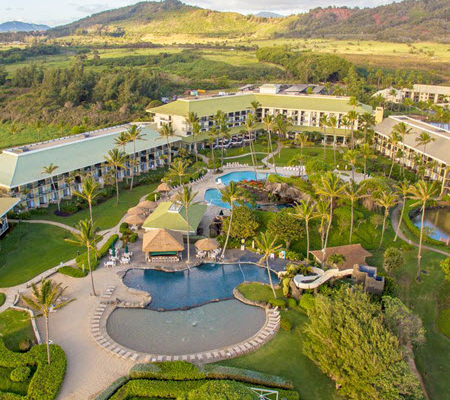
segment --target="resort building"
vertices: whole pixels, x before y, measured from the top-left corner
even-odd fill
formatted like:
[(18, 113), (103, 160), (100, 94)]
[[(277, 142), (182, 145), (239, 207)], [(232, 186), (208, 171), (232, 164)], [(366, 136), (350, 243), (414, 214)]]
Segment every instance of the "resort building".
[[(245, 92), (197, 98), (185, 98), (157, 107), (148, 110), (156, 124), (157, 128), (161, 128), (164, 124), (170, 124), (174, 130), (176, 135), (180, 136), (184, 142), (189, 142), (192, 135), (192, 128), (186, 120), (190, 112), (195, 113), (199, 119), (202, 132), (208, 132), (215, 124), (214, 117), (218, 111), (226, 112), (228, 125), (231, 135), (239, 133), (244, 129), (247, 115), (254, 112), (253, 106), (256, 102), (260, 105), (256, 111), (257, 129), (263, 129), (261, 122), (267, 114), (275, 115), (282, 114), (291, 119), (293, 124), (291, 131), (324, 131), (319, 121), (323, 115), (336, 117), (336, 123), (335, 127), (326, 127), (327, 140), (337, 140), (337, 138), (343, 138), (350, 132), (350, 128), (343, 125), (343, 118), (348, 112), (353, 110), (360, 114), (373, 113), (373, 107), (363, 104), (354, 107), (350, 105), (348, 97), (342, 97), (319, 95), (298, 95), (296, 91), (291, 94), (279, 91), (280, 85), (267, 84), (260, 87), (258, 92)], [(382, 120), (382, 108), (376, 112), (377, 123)], [(354, 129), (359, 129), (357, 120), (354, 125)]]
[[(443, 190), (448, 187), (450, 159), (450, 131), (423, 122), (406, 116), (391, 116), (375, 126), (375, 142), (377, 151), (391, 158), (392, 156), (393, 147), (390, 140), (391, 133), (396, 125), (400, 123), (405, 123), (410, 131), (396, 147), (396, 161), (413, 170), (417, 170), (420, 165), (425, 164), (425, 176), (430, 179), (443, 182)], [(432, 141), (425, 146), (418, 144), (417, 139), (422, 132), (427, 132), (430, 136)], [(400, 149), (401, 153), (397, 153)]]
[[(106, 164), (105, 157), (109, 151), (115, 147), (115, 139), (121, 133), (125, 131), (132, 125), (128, 124), (111, 128), (107, 128), (86, 133), (4, 150), (0, 155), (0, 190), (10, 197), (19, 198), (21, 208), (28, 209), (46, 207), (50, 204), (72, 197), (73, 193), (80, 190), (82, 177), (89, 174), (93, 177), (103, 186), (109, 178), (114, 182), (114, 174), (111, 167)], [(167, 152), (166, 139), (162, 140), (153, 124), (140, 124), (143, 140), (136, 141), (135, 146), (137, 163), (134, 167), (134, 174), (141, 174), (165, 165), (167, 161)], [(121, 181), (132, 174), (130, 161), (127, 161), (125, 169), (118, 171), (118, 177)], [(52, 164), (58, 167), (51, 176), (43, 172), (44, 167)], [(133, 143), (128, 143), (123, 149), (128, 155), (132, 155), (134, 151)], [(169, 138), (170, 143), (177, 142), (180, 138)]]
[(16, 198), (0, 198), (0, 236), (1, 236), (7, 231), (9, 226), (8, 223), (7, 213), (13, 209), (19, 202), (20, 200)]
[(445, 104), (450, 102), (450, 87), (448, 86), (427, 85), (421, 84), (414, 84), (412, 89), (406, 88), (400, 89), (396, 89), (392, 87), (377, 91), (373, 96), (380, 95), (388, 101), (395, 103), (401, 103), (407, 98), (411, 99), (415, 102), (421, 101), (426, 102), (430, 101), (436, 104)]

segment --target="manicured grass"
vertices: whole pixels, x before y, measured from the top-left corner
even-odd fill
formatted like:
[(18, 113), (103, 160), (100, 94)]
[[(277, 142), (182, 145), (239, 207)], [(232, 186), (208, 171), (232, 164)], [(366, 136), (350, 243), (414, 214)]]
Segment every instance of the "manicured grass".
[(5, 303), (6, 297), (6, 295), (5, 294), (0, 292), (0, 306), (1, 306)]
[(436, 321), (436, 324), (440, 332), (450, 338), (450, 309), (445, 309), (440, 311), (438, 317)]
[(13, 393), (24, 397), (27, 393), (28, 389), (32, 376), (24, 382), (15, 382), (11, 381), (10, 377), (11, 371), (15, 368), (0, 367), (0, 392), (7, 393)]
[[(292, 148), (282, 148), (280, 154), (275, 156), (275, 161), (277, 165), (282, 166), (287, 166), (292, 158), (297, 155), (301, 155), (301, 151), (300, 147), (294, 147)], [(323, 160), (323, 146), (314, 146), (312, 147), (304, 147), (303, 151), (303, 155), (305, 158), (305, 163), (312, 159), (316, 159)], [(325, 159), (327, 164), (334, 165), (334, 152), (332, 148), (327, 147), (325, 151)], [(339, 149), (336, 149), (336, 157), (337, 165), (341, 165), (340, 166), (342, 170), (344, 165), (342, 162), (342, 155), (339, 151)]]
[[(247, 299), (255, 301), (263, 301), (267, 303), (269, 300), (274, 299), (272, 290), (269, 285), (251, 284), (246, 285), (240, 285), (238, 288), (239, 290)], [(277, 288), (276, 292), (278, 298), (283, 298), (282, 290)]]
[[(8, 309), (0, 314), (0, 335), (7, 348), (12, 351), (19, 351), (19, 346), (21, 342), (29, 340), (35, 345), (36, 342), (33, 330), (31, 324), (29, 314), (23, 311)], [(2, 390), (0, 386), (0, 391)]]
[[(120, 220), (126, 213), (128, 209), (137, 205), (142, 197), (152, 192), (157, 186), (157, 184), (151, 184), (147, 185), (142, 185), (135, 187), (132, 191), (122, 189), (120, 192), (120, 200), (118, 206), (116, 203), (116, 198), (112, 197), (103, 203), (93, 207), (93, 216), (96, 227), (100, 230), (108, 229), (117, 225)], [(57, 216), (53, 213), (57, 210), (57, 205), (53, 205), (48, 208), (48, 214), (33, 216), (33, 219), (41, 219), (55, 221), (71, 226), (74, 226), (81, 220), (89, 218), (89, 210), (85, 209), (66, 217)]]
[(48, 225), (38, 224), (18, 223), (6, 236), (2, 238), (2, 251), (0, 254), (0, 287), (11, 287), (25, 282), (29, 280), (50, 268), (58, 265), (59, 263), (68, 261), (76, 257), (78, 248), (65, 242), (64, 239), (69, 237), (70, 233), (64, 229)]

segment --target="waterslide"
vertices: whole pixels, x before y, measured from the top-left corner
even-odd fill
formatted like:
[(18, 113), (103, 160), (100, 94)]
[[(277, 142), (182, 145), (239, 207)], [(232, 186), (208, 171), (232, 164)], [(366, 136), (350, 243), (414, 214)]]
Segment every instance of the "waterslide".
[(318, 287), (324, 283), (332, 278), (341, 278), (345, 276), (352, 275), (354, 269), (348, 269), (340, 271), (339, 269), (331, 269), (324, 271), (320, 268), (312, 267), (314, 275), (306, 275), (308, 276), (300, 275), (296, 275), (294, 278), (294, 282), (296, 286), (300, 289), (314, 289)]

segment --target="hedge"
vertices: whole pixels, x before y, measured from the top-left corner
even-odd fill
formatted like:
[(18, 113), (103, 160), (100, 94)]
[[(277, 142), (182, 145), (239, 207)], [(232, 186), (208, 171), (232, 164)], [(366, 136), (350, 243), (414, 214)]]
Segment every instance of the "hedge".
[(69, 266), (63, 266), (58, 269), (58, 272), (62, 274), (66, 275), (70, 277), (79, 278), (85, 277), (87, 275), (88, 271), (86, 268), (84, 272), (82, 269), (76, 268)]
[(27, 366), (19, 366), (21, 367), (17, 367), (11, 371), (10, 376), (10, 380), (13, 382), (24, 382), (30, 377), (31, 373), (31, 369)]
[(0, 398), (3, 400), (55, 400), (63, 381), (66, 369), (66, 358), (64, 352), (61, 347), (54, 345), (50, 345), (51, 357), (52, 361), (50, 365), (47, 362), (46, 345), (37, 345), (33, 347), (26, 353), (15, 353), (6, 348), (2, 340), (0, 340), (0, 367), (15, 368), (30, 366), (36, 366), (36, 370), (30, 382), (26, 396), (21, 396), (11, 393), (6, 393), (0, 392)]
[(2, 292), (0, 292), (0, 306), (1, 306), (5, 303), (6, 299), (6, 295)]
[[(118, 241), (119, 238), (117, 234), (110, 237), (100, 249), (99, 251), (98, 258), (91, 250), (91, 266), (92, 270), (96, 270), (96, 269), (100, 264), (100, 259), (106, 255), (107, 255), (109, 248)], [(84, 265), (85, 270), (88, 270), (88, 264), (87, 251), (77, 257), (76, 260), (77, 266), (82, 270)]]
[(130, 378), (126, 376), (119, 378), (116, 380), (98, 396), (94, 399), (97, 400), (108, 400), (123, 386), (128, 382), (130, 381)]
[(188, 400), (258, 400), (259, 398), (258, 394), (251, 390), (242, 383), (231, 381), (211, 381), (206, 383), (199, 388), (190, 392), (187, 397)]

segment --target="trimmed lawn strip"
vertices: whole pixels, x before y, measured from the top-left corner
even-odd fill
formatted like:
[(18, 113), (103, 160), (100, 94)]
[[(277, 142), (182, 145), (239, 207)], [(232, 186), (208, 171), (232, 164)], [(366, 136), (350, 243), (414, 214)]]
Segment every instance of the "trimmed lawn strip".
[(20, 351), (19, 344), (24, 341), (29, 341), (35, 345), (36, 341), (31, 324), (29, 314), (23, 311), (8, 309), (0, 314), (0, 335), (7, 348), (12, 351)]

